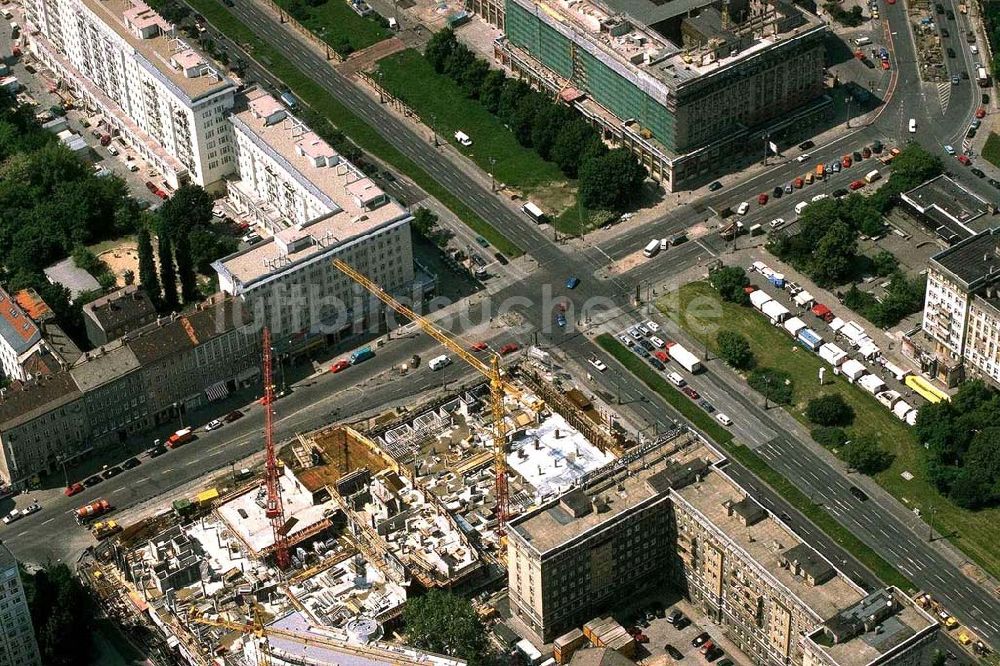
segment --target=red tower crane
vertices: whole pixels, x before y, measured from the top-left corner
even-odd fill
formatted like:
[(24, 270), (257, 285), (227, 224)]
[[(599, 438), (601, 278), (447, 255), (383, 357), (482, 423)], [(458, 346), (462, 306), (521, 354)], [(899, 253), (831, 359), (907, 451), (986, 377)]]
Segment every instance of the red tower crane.
[(271, 339), (269, 330), (266, 326), (263, 331), (263, 370), (264, 396), (262, 402), (265, 408), (265, 445), (266, 457), (265, 480), (267, 493), (265, 514), (271, 523), (274, 541), (274, 550), (278, 567), (283, 570), (289, 566), (288, 538), (284, 532), (285, 518), (280, 488), (278, 463), (273, 438), (273, 414), (274, 390), (272, 378)]

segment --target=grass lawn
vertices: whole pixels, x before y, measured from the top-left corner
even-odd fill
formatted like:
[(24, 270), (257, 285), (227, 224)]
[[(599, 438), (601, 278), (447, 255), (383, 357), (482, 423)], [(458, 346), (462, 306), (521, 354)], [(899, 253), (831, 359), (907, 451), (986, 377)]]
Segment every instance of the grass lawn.
[[(497, 180), (528, 195), (542, 194), (551, 183), (565, 183), (566, 179), (555, 163), (544, 161), (534, 150), (521, 146), (511, 132), (493, 115), (477, 101), (467, 98), (459, 87), (448, 77), (437, 73), (419, 52), (411, 49), (396, 53), (381, 60), (378, 64), (382, 84), (392, 94), (414, 109), (423, 122), (434, 127), (440, 137), (468, 156), (484, 171), (493, 172)], [(455, 131), (464, 131), (473, 141), (471, 146), (462, 146), (454, 137)], [(537, 202), (547, 209), (547, 201), (541, 200)]]
[[(707, 338), (710, 349), (718, 353), (713, 332), (719, 327), (738, 331), (748, 338), (759, 366), (775, 368), (789, 373), (794, 384), (793, 403), (786, 408), (796, 419), (811, 428), (803, 412), (810, 399), (824, 393), (839, 393), (855, 410), (854, 424), (849, 430), (857, 434), (869, 434), (878, 439), (883, 447), (894, 454), (895, 459), (890, 468), (874, 477), (883, 487), (910, 508), (919, 508), (923, 516), (942, 534), (947, 534), (952, 542), (991, 574), (1000, 576), (1000, 550), (995, 545), (995, 526), (1000, 523), (1000, 508), (973, 512), (957, 507), (941, 496), (925, 477), (922, 451), (911, 428), (902, 423), (869, 394), (828, 371), (822, 388), (818, 383), (818, 370), (827, 364), (795, 343), (781, 330), (774, 327), (756, 310), (721, 301), (712, 287), (703, 281), (682, 286), (678, 294), (657, 304), (664, 313), (679, 324), (695, 339), (704, 342)], [(721, 319), (701, 319), (694, 314), (698, 310), (690, 305), (694, 299), (709, 299), (721, 305)], [(908, 482), (900, 476), (906, 470), (915, 476)]]
[(799, 510), (836, 542), (870, 569), (884, 582), (906, 590), (913, 588), (912, 583), (880, 556), (841, 525), (819, 505), (811, 501), (807, 496), (768, 465), (765, 460), (746, 447), (734, 441), (732, 433), (721, 425), (689, 399), (665, 380), (663, 376), (609, 334), (602, 334), (595, 339), (599, 345), (698, 428), (704, 432), (717, 444), (724, 448), (727, 454), (766, 482), (788, 502)]
[(995, 166), (1000, 167), (1000, 135), (991, 131), (981, 153), (983, 158)]
[[(371, 18), (362, 17), (352, 10), (346, 0), (327, 0), (317, 8), (305, 3), (298, 3), (303, 7), (307, 17), (298, 21), (332, 47), (338, 49), (343, 44), (350, 44), (353, 50), (361, 50), (388, 37), (389, 31)], [(288, 0), (276, 0), (276, 3), (287, 11), (292, 2)], [(372, 17), (378, 16), (372, 13)]]
[(363, 119), (359, 117), (329, 94), (318, 84), (245, 25), (216, 0), (189, 0), (189, 4), (213, 25), (239, 44), (245, 45), (252, 56), (266, 65), (271, 73), (282, 80), (292, 91), (301, 103), (307, 105), (325, 117), (363, 150), (383, 160), (409, 176), (426, 192), (440, 201), (473, 230), (484, 237), (500, 251), (511, 257), (522, 256), (523, 250), (482, 218), (471, 208), (432, 178), (429, 174), (397, 149)]

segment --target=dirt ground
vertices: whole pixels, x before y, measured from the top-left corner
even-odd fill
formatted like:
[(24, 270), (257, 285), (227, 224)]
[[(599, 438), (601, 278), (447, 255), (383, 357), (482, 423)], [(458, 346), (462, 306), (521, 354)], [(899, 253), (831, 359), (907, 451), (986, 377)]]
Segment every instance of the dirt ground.
[(132, 270), (134, 274), (138, 277), (138, 262), (137, 247), (134, 242), (127, 242), (99, 254), (98, 258), (107, 264), (116, 277), (118, 286), (124, 286), (124, 282), (123, 275), (126, 270)]

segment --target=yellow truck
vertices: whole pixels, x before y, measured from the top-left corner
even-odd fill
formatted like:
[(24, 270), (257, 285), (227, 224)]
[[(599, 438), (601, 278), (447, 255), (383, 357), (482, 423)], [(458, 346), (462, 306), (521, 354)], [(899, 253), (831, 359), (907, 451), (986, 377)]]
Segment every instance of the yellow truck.
[(109, 521), (98, 522), (93, 525), (92, 531), (96, 539), (99, 541), (106, 539), (122, 531), (123, 528), (114, 520), (107, 520)]

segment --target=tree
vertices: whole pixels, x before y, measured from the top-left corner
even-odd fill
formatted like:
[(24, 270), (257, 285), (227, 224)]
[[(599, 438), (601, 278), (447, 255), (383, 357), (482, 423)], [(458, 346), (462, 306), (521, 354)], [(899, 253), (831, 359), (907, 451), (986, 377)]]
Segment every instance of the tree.
[(843, 397), (838, 393), (824, 394), (810, 400), (806, 409), (806, 416), (809, 421), (821, 426), (845, 426), (850, 425), (854, 418), (854, 409), (844, 401)]
[(593, 128), (580, 118), (576, 118), (564, 125), (558, 134), (551, 149), (551, 158), (568, 177), (573, 178), (578, 176), (581, 163), (588, 157), (603, 154), (607, 150), (606, 146), (602, 143)]
[(819, 427), (811, 430), (810, 435), (816, 442), (825, 447), (830, 448), (834, 448), (842, 446), (848, 439), (846, 431), (838, 427)]
[(458, 43), (454, 31), (448, 27), (434, 34), (428, 41), (425, 49), (424, 56), (437, 73), (443, 73), (448, 60)]
[(475, 99), (480, 97), (482, 86), (490, 70), (489, 64), (485, 60), (478, 58), (474, 58), (470, 65), (460, 73), (456, 81), (467, 97)]
[(737, 370), (750, 370), (755, 364), (755, 358), (748, 341), (742, 334), (729, 330), (721, 330), (715, 335), (720, 357), (728, 364)]
[(860, 436), (847, 443), (841, 450), (842, 457), (849, 466), (868, 475), (873, 475), (886, 469), (892, 464), (893, 456), (882, 448), (872, 436)]
[(532, 144), (537, 152), (542, 158), (547, 160), (551, 159), (551, 150), (562, 128), (573, 119), (573, 112), (566, 107), (550, 103), (538, 112), (532, 131)]
[(812, 276), (819, 284), (828, 286), (842, 282), (849, 272), (856, 257), (856, 242), (855, 233), (845, 224), (839, 221), (832, 224), (820, 240), (815, 250), (812, 265)]
[(160, 280), (163, 293), (163, 306), (168, 311), (176, 311), (179, 307), (179, 301), (177, 292), (176, 277), (170, 238), (167, 234), (161, 231), (158, 235), (158, 251), (160, 263)]
[(213, 217), (213, 201), (211, 197), (202, 187), (192, 184), (186, 184), (178, 188), (174, 194), (164, 202), (159, 210), (160, 228), (166, 232), (175, 243), (181, 235), (187, 234), (193, 227), (210, 225)]
[(532, 147), (532, 136), (538, 115), (550, 104), (546, 97), (536, 92), (532, 91), (520, 98), (508, 124), (515, 137), (522, 146)]
[(528, 84), (520, 80), (507, 78), (504, 83), (503, 88), (499, 96), (496, 114), (499, 119), (507, 126), (511, 126), (512, 120), (522, 98), (533, 92)]
[(126, 269), (122, 275), (123, 281), (126, 286), (130, 286), (134, 284), (136, 276), (134, 271), (131, 269)]
[(501, 70), (490, 69), (484, 78), (479, 91), (479, 101), (489, 112), (495, 115), (499, 112), (500, 99), (506, 80), (505, 74)]
[(940, 650), (935, 650), (933, 657), (932, 656), (931, 666), (945, 666), (947, 663), (947, 653)]
[(743, 290), (750, 282), (743, 268), (738, 266), (726, 266), (710, 272), (709, 282), (719, 293), (723, 300), (747, 306), (750, 302), (749, 295)]
[(748, 384), (771, 402), (781, 404), (791, 404), (793, 395), (793, 387), (790, 375), (782, 371), (770, 368), (761, 368), (751, 372), (748, 378)]
[(159, 303), (161, 296), (161, 290), (156, 270), (150, 233), (147, 228), (143, 227), (139, 231), (137, 237), (137, 244), (139, 279), (140, 286), (148, 295), (154, 304)]
[(174, 254), (177, 270), (177, 274), (180, 284), (181, 294), (185, 304), (197, 302), (200, 296), (197, 285), (197, 280), (192, 259), (189, 235), (185, 233), (178, 236), (174, 245)]
[(421, 596), (409, 600), (404, 611), (407, 639), (410, 644), (439, 654), (463, 658), (472, 666), (489, 663), (490, 650), (485, 627), (469, 601), (453, 593), (434, 589)]
[(877, 276), (885, 277), (897, 271), (898, 267), (898, 261), (892, 253), (883, 249), (875, 255), (872, 259), (873, 270)]
[(579, 178), (579, 194), (584, 205), (590, 209), (613, 210), (622, 210), (627, 206), (638, 192), (646, 176), (646, 172), (627, 149), (617, 148), (599, 156), (592, 156), (586, 159), (580, 167)]
[(416, 210), (413, 214), (413, 220), (411, 224), (412, 228), (418, 233), (428, 239), (437, 225), (438, 219), (438, 215), (429, 209), (421, 207)]
[(96, 613), (91, 597), (65, 564), (50, 565), (31, 576), (21, 568), (20, 572), (42, 662), (48, 666), (69, 666), (89, 662), (93, 648), (92, 638)]

